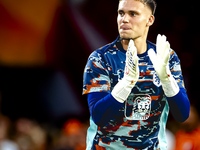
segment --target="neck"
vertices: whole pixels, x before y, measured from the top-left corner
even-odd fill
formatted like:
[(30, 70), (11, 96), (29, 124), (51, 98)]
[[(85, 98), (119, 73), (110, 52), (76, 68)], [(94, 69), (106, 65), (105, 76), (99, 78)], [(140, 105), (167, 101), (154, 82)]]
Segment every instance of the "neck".
[[(147, 46), (146, 39), (134, 39), (134, 42), (137, 49), (137, 54), (141, 54), (146, 52), (147, 48)], [(129, 40), (122, 40), (121, 43), (125, 51), (126, 50), (127, 52), (129, 41)]]

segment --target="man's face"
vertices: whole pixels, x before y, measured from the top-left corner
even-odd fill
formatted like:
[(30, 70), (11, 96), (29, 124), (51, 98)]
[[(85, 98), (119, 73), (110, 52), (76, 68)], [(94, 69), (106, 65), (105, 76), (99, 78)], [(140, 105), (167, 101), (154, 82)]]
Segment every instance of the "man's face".
[(122, 0), (119, 2), (118, 13), (117, 21), (118, 25), (118, 30), (121, 38), (124, 39), (136, 39), (143, 36), (147, 34), (149, 26), (153, 24), (153, 22), (154, 18), (149, 7), (143, 4), (142, 2), (134, 0)]

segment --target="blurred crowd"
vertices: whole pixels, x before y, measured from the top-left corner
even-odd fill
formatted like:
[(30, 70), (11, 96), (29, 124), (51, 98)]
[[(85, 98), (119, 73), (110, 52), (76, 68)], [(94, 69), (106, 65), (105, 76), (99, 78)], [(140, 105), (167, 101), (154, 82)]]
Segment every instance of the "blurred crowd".
[(166, 134), (168, 146), (168, 150), (200, 150), (200, 129), (199, 114), (196, 107), (192, 105), (191, 105), (189, 118), (183, 123), (179, 123), (174, 121), (168, 121)]
[(86, 123), (81, 122), (77, 119), (71, 119), (67, 120), (61, 128), (55, 127), (53, 127), (49, 124), (40, 124), (37, 122), (33, 120), (26, 118), (20, 118), (15, 121), (11, 121), (8, 117), (1, 115), (0, 118), (0, 150), (85, 150), (86, 146), (86, 132), (88, 125), (87, 121)]
[[(87, 129), (89, 126), (89, 121), (83, 122), (75, 118), (68, 119), (61, 127), (55, 127), (48, 123), (38, 123), (37, 121), (27, 118), (19, 118), (14, 121), (3, 115), (0, 115), (0, 150), (86, 150), (86, 139)], [(199, 115), (195, 106), (191, 106), (190, 115), (188, 119), (183, 123), (179, 123), (173, 120), (168, 121), (167, 126), (166, 134), (168, 147), (168, 150), (200, 150), (200, 128)]]

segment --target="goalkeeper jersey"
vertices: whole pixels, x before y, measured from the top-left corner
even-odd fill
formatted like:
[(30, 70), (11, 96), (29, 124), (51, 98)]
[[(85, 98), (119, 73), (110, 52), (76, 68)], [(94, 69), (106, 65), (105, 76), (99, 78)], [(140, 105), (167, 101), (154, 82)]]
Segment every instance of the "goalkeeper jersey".
[[(148, 55), (148, 50), (152, 48), (156, 53), (156, 45), (148, 41), (147, 42), (147, 51), (142, 54), (138, 54), (139, 60), (138, 64), (139, 66), (139, 78), (130, 95), (120, 108), (117, 114), (104, 125), (100, 126), (96, 125), (91, 116), (90, 121), (90, 125), (87, 136), (87, 149), (118, 150), (130, 149), (132, 150), (143, 149), (148, 150), (150, 149), (155, 150), (159, 149), (164, 150), (166, 149), (165, 128), (169, 110), (169, 106), (159, 78)], [(84, 71), (83, 90), (83, 94), (87, 94), (95, 92), (99, 92), (110, 93), (119, 80), (123, 78), (126, 56), (126, 52), (122, 47), (120, 38), (118, 37), (115, 41), (95, 51), (90, 55)], [(170, 49), (169, 51), (170, 55), (169, 66), (172, 74), (180, 88), (184, 88), (183, 79), (181, 71), (180, 62), (175, 52)]]

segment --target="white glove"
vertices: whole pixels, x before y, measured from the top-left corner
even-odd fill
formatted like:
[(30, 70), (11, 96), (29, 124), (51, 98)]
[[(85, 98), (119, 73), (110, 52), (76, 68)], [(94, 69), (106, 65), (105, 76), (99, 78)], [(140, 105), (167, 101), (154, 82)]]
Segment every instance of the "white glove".
[(169, 54), (170, 45), (168, 41), (166, 41), (166, 36), (161, 36), (160, 33), (157, 37), (156, 46), (157, 55), (153, 49), (150, 49), (148, 52), (149, 57), (153, 64), (155, 70), (157, 74), (160, 79), (162, 86), (164, 92), (167, 97), (172, 97), (178, 94), (179, 90), (180, 90), (178, 85), (176, 81), (172, 75), (169, 68), (169, 64), (170, 52)]
[(122, 103), (127, 99), (132, 89), (138, 80), (139, 76), (138, 58), (137, 53), (137, 49), (134, 44), (134, 41), (132, 40), (130, 40), (128, 47), (128, 49), (126, 53), (126, 63), (124, 71), (124, 76), (115, 86), (111, 93), (114, 98), (118, 101)]

